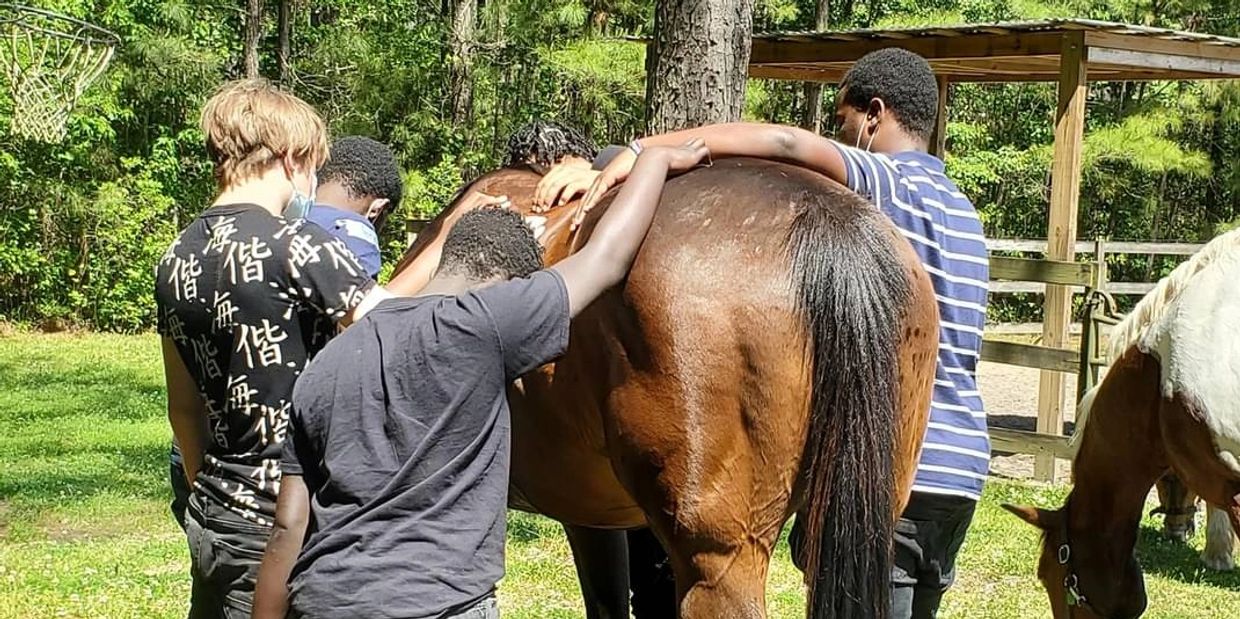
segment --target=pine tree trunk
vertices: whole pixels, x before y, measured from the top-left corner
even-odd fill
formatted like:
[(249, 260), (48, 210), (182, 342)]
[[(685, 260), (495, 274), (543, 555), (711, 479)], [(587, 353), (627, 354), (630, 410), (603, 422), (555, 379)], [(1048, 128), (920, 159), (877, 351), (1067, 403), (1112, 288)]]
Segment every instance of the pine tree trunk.
[(291, 52), (292, 18), (292, 5), (295, 0), (280, 0), (278, 16), (278, 44), (277, 61), (279, 80), (282, 85), (288, 86), (291, 78), (289, 71)]
[(452, 122), (455, 127), (463, 127), (468, 124), (472, 116), (472, 103), (473, 85), (472, 65), (474, 50), (475, 25), (477, 10), (477, 0), (452, 0), (449, 4), (451, 21), (448, 35), (450, 56), (449, 101)]
[(739, 120), (743, 111), (752, 29), (753, 0), (657, 0), (653, 43), (649, 49), (647, 89), (647, 122), (649, 133), (659, 133), (707, 124)]
[[(804, 105), (802, 110), (801, 126), (805, 129), (821, 135), (823, 127), (822, 98), (823, 86), (822, 82), (807, 82), (804, 87)], [(826, 31), (829, 27), (830, 0), (816, 0), (816, 15), (815, 30), (820, 31)]]
[(259, 56), (258, 49), (262, 28), (262, 0), (247, 0), (247, 10), (244, 28), (244, 44), (243, 53), (245, 73), (247, 78), (254, 78), (259, 77)]

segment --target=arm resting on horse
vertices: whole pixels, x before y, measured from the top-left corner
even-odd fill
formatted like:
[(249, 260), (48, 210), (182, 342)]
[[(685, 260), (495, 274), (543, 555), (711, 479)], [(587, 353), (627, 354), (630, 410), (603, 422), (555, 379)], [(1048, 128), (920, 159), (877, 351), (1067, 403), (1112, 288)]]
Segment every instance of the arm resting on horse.
[[(746, 123), (728, 123), (707, 126), (643, 138), (637, 141), (635, 149), (627, 149), (613, 158), (582, 198), (573, 222), (574, 227), (580, 224), (585, 213), (596, 205), (611, 188), (629, 177), (637, 156), (635, 151), (643, 148), (680, 144), (687, 140), (693, 139), (702, 140), (712, 155), (717, 157), (744, 156), (783, 161), (818, 172), (839, 183), (848, 185), (847, 168), (842, 155), (829, 139), (802, 129), (770, 124)], [(547, 194), (558, 194), (559, 188), (548, 188)]]
[(181, 451), (185, 475), (191, 487), (197, 474), (202, 467), (208, 434), (206, 409), (195, 382), (183, 361), (172, 339), (165, 336), (162, 340), (162, 349), (168, 397), (167, 410), (176, 443)]
[(568, 292), (570, 314), (575, 316), (606, 290), (617, 284), (626, 276), (649, 229), (661, 196), (664, 183), (669, 172), (686, 170), (700, 161), (708, 151), (699, 143), (678, 148), (652, 149), (638, 158), (629, 179), (594, 229), (590, 239), (580, 251), (550, 268), (560, 272)]
[(309, 518), (309, 492), (301, 476), (287, 474), (281, 481), (280, 492), (278, 496), (275, 523), (268, 541), (257, 579), (253, 612), (253, 619), (284, 619), (288, 610), (288, 579), (302, 547)]
[(803, 129), (771, 124), (747, 123), (724, 123), (647, 137), (638, 140), (642, 146), (668, 146), (679, 145), (690, 139), (701, 139), (714, 157), (743, 156), (784, 161), (819, 172), (840, 183), (847, 183), (847, 173), (843, 157), (827, 138)]

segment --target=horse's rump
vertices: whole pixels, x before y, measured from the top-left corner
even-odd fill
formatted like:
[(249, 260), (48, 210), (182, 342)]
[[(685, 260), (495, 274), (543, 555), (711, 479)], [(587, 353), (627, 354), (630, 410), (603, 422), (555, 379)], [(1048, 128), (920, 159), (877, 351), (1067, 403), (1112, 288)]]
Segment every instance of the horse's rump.
[[(671, 550), (678, 577), (707, 586), (709, 602), (685, 592), (681, 610), (701, 616), (734, 612), (762, 595), (760, 579), (783, 522), (804, 504), (815, 571), (810, 577), (814, 617), (869, 615), (886, 606), (892, 526), (907, 494), (928, 412), (938, 332), (933, 290), (912, 249), (877, 208), (823, 176), (785, 164), (748, 159), (726, 159), (667, 181), (660, 208), (625, 283), (603, 295), (574, 320), (565, 357), (523, 378), (510, 397), (513, 413), (512, 486), (519, 505), (570, 524), (619, 529), (650, 523)], [(567, 230), (572, 205), (550, 212), (544, 237), (547, 264), (554, 264), (582, 245), (615, 195), (613, 191), (575, 235)], [(529, 171), (504, 170), (482, 177), (472, 188), (506, 196), (527, 213), (538, 177)]]
[[(778, 450), (794, 452), (756, 496), (735, 500), (735, 506), (777, 501), (792, 494), (808, 415), (809, 398), (805, 362), (806, 336), (784, 247), (800, 200), (808, 185), (852, 200), (843, 189), (812, 173), (771, 162), (733, 159), (668, 180), (658, 213), (624, 285), (604, 295), (574, 320), (568, 354), (557, 363), (522, 381), (522, 396), (533, 400), (514, 405), (539, 410), (525, 419), (514, 416), (514, 488), (537, 510), (574, 524), (607, 527), (631, 527), (644, 521), (628, 493), (663, 493), (657, 486), (678, 486), (686, 497), (707, 491), (697, 486), (717, 463), (694, 458), (694, 469), (669, 467), (666, 459), (685, 450), (723, 453), (779, 433), (789, 439)], [(568, 206), (552, 212), (546, 227), (547, 262), (552, 265), (583, 244), (616, 192), (592, 211), (579, 234), (567, 231)], [(724, 436), (723, 427), (750, 414), (745, 437)], [(613, 476), (623, 489), (599, 482), (609, 476), (590, 463), (622, 463)], [(503, 184), (509, 197), (524, 181)]]

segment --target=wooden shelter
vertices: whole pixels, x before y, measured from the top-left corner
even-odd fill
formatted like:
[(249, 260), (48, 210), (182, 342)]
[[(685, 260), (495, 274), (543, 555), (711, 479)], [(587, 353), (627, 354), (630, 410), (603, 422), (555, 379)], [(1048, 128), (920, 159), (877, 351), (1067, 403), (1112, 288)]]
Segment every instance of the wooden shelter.
[[(1088, 81), (1240, 79), (1240, 39), (1205, 34), (1086, 20), (1075, 19), (906, 29), (829, 32), (772, 33), (753, 36), (750, 77), (838, 83), (852, 63), (871, 51), (888, 47), (902, 47), (926, 57), (939, 79), (939, 118), (932, 149), (941, 155), (944, 151), (947, 93), (952, 82), (1054, 82), (1058, 84), (1046, 257), (1040, 264), (1008, 263), (991, 267), (995, 278), (1038, 278), (1046, 283), (1042, 346), (1023, 351), (1011, 346), (992, 349), (991, 359), (1013, 363), (1019, 358), (1033, 360), (1025, 364), (1043, 368), (1040, 383), (1037, 429), (1040, 436), (1030, 437), (1030, 444), (1043, 444), (1034, 473), (1041, 479), (1053, 479), (1054, 453), (1064, 455), (1063, 445), (1050, 439), (1063, 433), (1064, 373), (1066, 359), (1072, 295), (1071, 282), (1084, 283), (1094, 277), (1067, 263), (1074, 262), (1083, 139)], [(1086, 356), (1080, 367), (1086, 372), (1096, 360)]]

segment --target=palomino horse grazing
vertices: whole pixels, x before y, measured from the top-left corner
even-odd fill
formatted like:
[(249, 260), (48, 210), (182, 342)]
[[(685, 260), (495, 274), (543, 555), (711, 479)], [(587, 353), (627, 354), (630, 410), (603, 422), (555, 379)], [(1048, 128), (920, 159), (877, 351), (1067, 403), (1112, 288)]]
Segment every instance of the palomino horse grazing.
[[(681, 616), (694, 618), (765, 617), (765, 583), (770, 556), (784, 522), (797, 510), (808, 522), (810, 617), (879, 617), (887, 615), (892, 530), (909, 492), (928, 412), (938, 339), (937, 310), (933, 288), (912, 250), (879, 211), (839, 186), (812, 172), (773, 162), (731, 158), (668, 181), (658, 213), (625, 285), (599, 299), (573, 322), (569, 350), (561, 360), (524, 377), (510, 393), (513, 433), (510, 505), (578, 526), (620, 530), (649, 524), (669, 551), (676, 578)], [(527, 215), (539, 175), (524, 169), (503, 169), (480, 178), (471, 189), (508, 197)], [(582, 243), (602, 209), (595, 209), (580, 233), (569, 232), (570, 208), (551, 212), (542, 238), (547, 264), (561, 260)], [(444, 231), (434, 223), (408, 252), (404, 265)]]
[(1099, 385), (1084, 396), (1076, 433), (1080, 446), (1074, 461), (1074, 486), (1063, 508), (1052, 511), (1013, 506), (1008, 509), (1046, 532), (1038, 573), (1047, 588), (1055, 616), (1136, 617), (1144, 611), (1146, 600), (1143, 579), (1133, 551), (1145, 500), (1153, 483), (1170, 469), (1196, 494), (1226, 512), (1233, 526), (1240, 527), (1240, 336), (1236, 331), (1240, 316), (1240, 231), (1219, 236), (1161, 282), (1111, 335), (1124, 350)]

